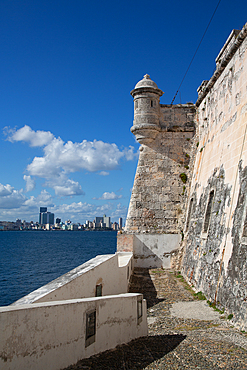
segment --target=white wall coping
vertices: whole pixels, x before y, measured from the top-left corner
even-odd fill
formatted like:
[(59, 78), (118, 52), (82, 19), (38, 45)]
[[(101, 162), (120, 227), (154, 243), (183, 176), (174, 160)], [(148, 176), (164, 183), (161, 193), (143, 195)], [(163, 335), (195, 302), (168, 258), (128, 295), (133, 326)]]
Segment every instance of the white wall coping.
[(24, 304), (28, 301), (29, 302), (33, 301), (44, 296), (49, 293), (61, 287), (82, 275), (98, 266), (104, 262), (111, 259), (115, 257), (115, 254), (108, 254), (106, 255), (99, 255), (94, 258), (75, 268), (61, 276), (41, 287), (37, 289), (13, 303), (11, 306), (15, 305)]
[(128, 265), (129, 262), (133, 255), (133, 253), (131, 252), (118, 252), (116, 253), (118, 256), (118, 263), (119, 267), (123, 267), (127, 265)]
[(103, 300), (108, 300), (121, 298), (138, 296), (142, 297), (143, 295), (140, 293), (122, 293), (124, 294), (111, 295), (107, 296), (95, 297), (82, 298), (78, 299), (74, 299), (59, 301), (54, 301), (35, 303), (28, 304), (14, 305), (4, 306), (0, 306), (0, 314), (4, 312), (11, 312), (21, 310), (30, 309), (34, 309), (44, 307), (60, 306), (63, 305), (74, 304), (86, 302), (91, 302)]
[[(122, 293), (126, 293), (128, 289), (128, 282), (130, 275), (128, 265), (131, 266), (130, 262), (133, 257), (133, 254), (128, 252), (118, 252), (114, 254), (99, 255), (50, 282), (16, 301), (11, 306), (30, 304), (39, 301), (55, 301), (90, 297), (94, 296), (94, 288), (98, 281), (104, 281), (107, 286), (107, 290), (103, 289), (103, 295)], [(71, 289), (72, 295), (71, 297), (68, 289)], [(116, 283), (119, 278), (120, 280), (120, 284)], [(122, 270), (126, 268), (126, 273)], [(84, 288), (81, 287), (84, 283)], [(86, 274), (89, 273), (90, 277)], [(126, 281), (124, 286), (124, 280)], [(107, 279), (105, 278), (109, 275)], [(85, 286), (87, 287), (85, 291)]]

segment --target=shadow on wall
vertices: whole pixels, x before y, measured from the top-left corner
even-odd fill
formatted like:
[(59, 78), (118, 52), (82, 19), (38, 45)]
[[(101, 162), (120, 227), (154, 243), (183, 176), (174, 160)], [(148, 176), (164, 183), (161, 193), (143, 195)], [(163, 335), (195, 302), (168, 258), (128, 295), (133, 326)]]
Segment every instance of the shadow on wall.
[(146, 246), (145, 242), (140, 240), (136, 237), (134, 247), (135, 245), (134, 252), (134, 261), (135, 265), (139, 267), (140, 266), (146, 268), (156, 267), (158, 268), (163, 267), (163, 263), (162, 259), (154, 252), (157, 251), (158, 253), (158, 246), (157, 248), (155, 244), (154, 246), (154, 250), (151, 249)]
[[(140, 338), (132, 341), (128, 344), (122, 345), (113, 350), (103, 352), (99, 355), (93, 356), (87, 359), (82, 360), (77, 363), (76, 368), (95, 369), (114, 369), (118, 370), (131, 369), (143, 369), (155, 361), (160, 359), (173, 350), (187, 337), (181, 334), (176, 334), (174, 335), (160, 335)], [(71, 370), (75, 368), (71, 366), (63, 370)]]
[(180, 234), (135, 234), (133, 240), (133, 250), (135, 267), (152, 268), (170, 268), (170, 262), (171, 252), (174, 252), (174, 250), (178, 249), (181, 238)]
[(160, 302), (164, 301), (164, 299), (157, 298), (157, 292), (154, 285), (149, 272), (149, 269), (141, 268), (135, 268), (130, 280), (129, 291), (129, 293), (139, 293), (143, 294), (143, 298), (146, 299), (147, 304), (147, 308), (149, 308), (159, 303)]

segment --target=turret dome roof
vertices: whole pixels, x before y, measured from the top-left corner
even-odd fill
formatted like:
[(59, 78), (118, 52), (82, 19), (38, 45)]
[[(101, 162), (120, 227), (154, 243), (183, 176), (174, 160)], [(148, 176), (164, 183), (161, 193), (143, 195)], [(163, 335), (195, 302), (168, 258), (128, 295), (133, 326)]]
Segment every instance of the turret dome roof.
[(136, 88), (147, 87), (151, 87), (157, 89), (158, 89), (158, 87), (156, 83), (149, 78), (151, 77), (147, 74), (145, 74), (142, 80), (140, 80), (135, 86), (135, 90)]

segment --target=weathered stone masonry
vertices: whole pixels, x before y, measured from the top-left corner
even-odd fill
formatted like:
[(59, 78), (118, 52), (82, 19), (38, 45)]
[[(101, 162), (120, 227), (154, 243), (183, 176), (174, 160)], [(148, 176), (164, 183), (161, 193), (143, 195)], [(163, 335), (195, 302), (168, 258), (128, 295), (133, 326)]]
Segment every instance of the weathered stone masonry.
[[(169, 266), (170, 255), (173, 250), (178, 248), (185, 219), (186, 202), (189, 183), (187, 179), (190, 170), (191, 156), (191, 144), (195, 131), (195, 105), (187, 104), (173, 106), (159, 104), (159, 98), (163, 93), (147, 74), (143, 78), (131, 93), (134, 98), (134, 119), (132, 131), (141, 145), (138, 165), (134, 182), (124, 234), (118, 236), (118, 250), (134, 250), (136, 266), (145, 264), (146, 267), (159, 266)], [(126, 235), (134, 234), (131, 245), (126, 249)]]
[(149, 145), (143, 146), (141, 150), (132, 193), (126, 225), (127, 232), (142, 233), (168, 233), (172, 234), (179, 233), (183, 230), (183, 221), (182, 212), (184, 216), (186, 181), (184, 184), (179, 175), (183, 173), (187, 175), (188, 170), (184, 166), (189, 167), (190, 154), (189, 141), (193, 135), (193, 131), (181, 132), (171, 131), (159, 133), (154, 143)]
[(159, 99), (163, 93), (147, 74), (135, 87), (131, 93), (134, 99), (134, 122), (131, 130), (141, 144), (139, 161), (130, 202), (125, 231), (118, 238), (118, 250), (133, 250), (136, 265), (148, 267), (157, 266), (178, 266), (189, 283), (194, 286), (196, 291), (201, 291), (220, 308), (225, 310), (226, 314), (233, 314), (233, 321), (237, 327), (247, 331), (247, 183), (247, 146), (246, 141), (247, 123), (247, 23), (240, 32), (234, 29), (216, 59), (216, 70), (210, 81), (203, 81), (198, 90), (198, 99), (195, 106), (190, 104), (172, 106), (159, 104)]
[[(204, 81), (198, 90), (199, 94), (197, 104), (198, 130), (198, 150), (195, 157), (195, 164), (191, 182), (190, 197), (189, 201), (192, 205), (192, 211), (188, 213), (187, 221), (189, 226), (185, 233), (185, 239), (183, 244), (184, 252), (182, 267), (183, 274), (191, 284), (193, 284), (197, 291), (201, 291), (220, 308), (225, 310), (227, 314), (233, 314), (233, 320), (240, 329), (247, 330), (247, 282), (246, 278), (247, 264), (247, 241), (244, 235), (244, 224), (246, 216), (247, 200), (247, 146), (246, 142), (247, 108), (247, 27), (246, 24), (241, 31), (233, 31), (216, 59), (216, 70), (210, 81)], [(213, 194), (212, 207), (207, 231), (205, 230), (206, 212), (208, 206), (210, 193)]]

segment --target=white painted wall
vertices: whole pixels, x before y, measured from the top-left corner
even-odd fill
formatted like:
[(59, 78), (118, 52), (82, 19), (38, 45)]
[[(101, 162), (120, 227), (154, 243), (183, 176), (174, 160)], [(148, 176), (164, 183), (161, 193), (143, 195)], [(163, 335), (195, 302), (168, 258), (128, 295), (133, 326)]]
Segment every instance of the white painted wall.
[(134, 265), (136, 267), (150, 268), (161, 267), (166, 268), (170, 268), (170, 255), (172, 251), (178, 248), (181, 240), (181, 234), (135, 234), (133, 241)]
[[(58, 370), (66, 367), (92, 355), (115, 347), (120, 344), (126, 343), (132, 339), (147, 335), (146, 301), (143, 301), (143, 316), (138, 325), (137, 310), (137, 301), (143, 299), (141, 294), (128, 293), (114, 296), (69, 300), (65, 301), (2, 307), (0, 309), (0, 370)], [(86, 312), (93, 310), (96, 309), (96, 338), (94, 343), (85, 348), (86, 317)]]
[(124, 293), (128, 292), (129, 279), (132, 272), (133, 263), (131, 261), (134, 254), (127, 252), (121, 252), (113, 255), (100, 255), (90, 260), (65, 274), (49, 283), (34, 291), (28, 295), (13, 303), (13, 305), (28, 304), (32, 303), (56, 301), (80, 298), (95, 297), (96, 287), (97, 284), (102, 284), (102, 296)]

